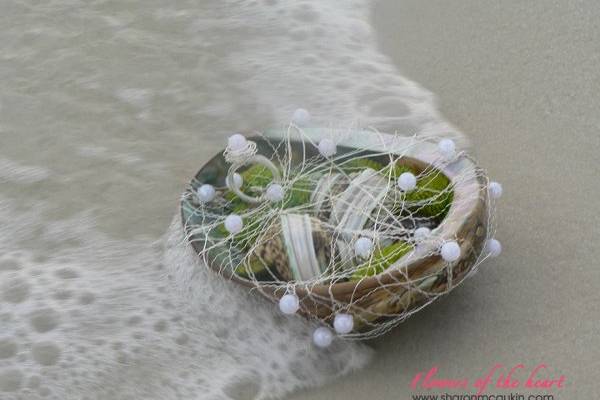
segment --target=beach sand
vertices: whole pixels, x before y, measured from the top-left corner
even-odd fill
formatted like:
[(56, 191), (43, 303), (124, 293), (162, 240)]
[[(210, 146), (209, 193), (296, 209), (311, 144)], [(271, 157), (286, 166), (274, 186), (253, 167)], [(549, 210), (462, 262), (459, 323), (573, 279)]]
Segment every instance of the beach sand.
[[(594, 373), (598, 366), (600, 288), (598, 208), (600, 204), (598, 184), (600, 137), (600, 53), (598, 45), (600, 8), (596, 2), (443, 1), (389, 0), (378, 2), (372, 15), (382, 49), (394, 59), (402, 73), (438, 95), (441, 112), (471, 139), (478, 159), (494, 179), (503, 183), (504, 191), (498, 210), (497, 238), (503, 243), (503, 255), (483, 265), (482, 270), (457, 290), (404, 323), (388, 335), (372, 343), (379, 352), (371, 366), (322, 389), (300, 393), (296, 399), (409, 399), (411, 394), (429, 392), (411, 390), (410, 382), (416, 373), (439, 366), (438, 379), (478, 378), (499, 362), (508, 367), (523, 363), (528, 371), (543, 362), (549, 369), (538, 376), (546, 378), (565, 376), (565, 388), (546, 391), (514, 389), (524, 394), (554, 394), (556, 399), (597, 398)], [(527, 373), (521, 372), (518, 377), (525, 380)]]

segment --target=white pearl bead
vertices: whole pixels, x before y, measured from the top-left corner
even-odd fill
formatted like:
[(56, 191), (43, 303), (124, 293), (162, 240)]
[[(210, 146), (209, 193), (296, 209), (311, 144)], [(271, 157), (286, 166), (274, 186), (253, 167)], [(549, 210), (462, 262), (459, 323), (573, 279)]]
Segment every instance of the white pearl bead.
[(409, 191), (413, 190), (416, 186), (416, 182), (417, 182), (416, 178), (413, 173), (408, 172), (404, 172), (406, 173), (402, 173), (398, 179), (397, 183), (399, 188), (403, 191)]
[(306, 126), (310, 123), (311, 117), (310, 113), (306, 110), (302, 108), (299, 108), (294, 111), (292, 118), (292, 122), (298, 126), (302, 127)]
[(421, 240), (425, 239), (430, 236), (431, 232), (430, 228), (426, 227), (419, 227), (421, 228), (417, 228), (414, 232), (414, 236), (415, 240)]
[(488, 254), (492, 257), (496, 257), (501, 254), (502, 248), (501, 244), (498, 240), (494, 239), (489, 239), (486, 243), (485, 247)]
[(493, 181), (489, 183), (488, 190), (491, 198), (496, 199), (500, 198), (502, 196), (503, 190), (502, 185), (497, 182)]
[(205, 203), (207, 203), (211, 201), (215, 198), (216, 194), (215, 188), (212, 185), (208, 184), (202, 184), (197, 190), (197, 196), (200, 202)]
[(444, 260), (448, 262), (452, 262), (458, 260), (461, 254), (461, 249), (457, 242), (453, 241), (450, 241), (443, 244), (441, 250), (441, 255)]
[(269, 201), (274, 202), (278, 202), (284, 199), (285, 192), (284, 191), (283, 187), (279, 184), (270, 184), (267, 188), (265, 194), (266, 197)]
[(240, 189), (243, 184), (243, 177), (238, 173), (234, 173), (233, 176), (233, 182), (234, 188)]
[(333, 337), (331, 330), (325, 327), (318, 327), (313, 333), (313, 341), (316, 346), (323, 348), (328, 347), (332, 343)]
[(333, 323), (335, 331), (339, 334), (346, 334), (351, 332), (353, 328), (353, 319), (352, 315), (344, 313), (337, 313), (334, 318), (334, 323)]
[(330, 139), (324, 138), (318, 143), (318, 147), (319, 151), (322, 156), (327, 158), (332, 156), (336, 154), (337, 150), (336, 144)]
[(229, 149), (233, 151), (240, 151), (245, 149), (247, 145), (247, 141), (245, 137), (241, 134), (238, 133), (233, 135), (228, 138), (228, 149)]
[(450, 139), (442, 139), (438, 144), (438, 148), (443, 157), (447, 160), (450, 160), (454, 158), (456, 153), (456, 147), (454, 141)]
[(368, 258), (372, 252), (373, 250), (373, 242), (370, 238), (364, 237), (360, 237), (362, 238), (357, 239), (354, 245), (354, 248), (356, 256), (364, 258)]
[(282, 313), (287, 314), (294, 314), (298, 311), (299, 307), (299, 300), (297, 296), (293, 294), (285, 294), (280, 298), (279, 303), (279, 308)]
[(227, 231), (232, 234), (236, 234), (240, 232), (242, 230), (243, 226), (243, 221), (242, 217), (236, 214), (231, 214), (226, 217), (224, 224)]

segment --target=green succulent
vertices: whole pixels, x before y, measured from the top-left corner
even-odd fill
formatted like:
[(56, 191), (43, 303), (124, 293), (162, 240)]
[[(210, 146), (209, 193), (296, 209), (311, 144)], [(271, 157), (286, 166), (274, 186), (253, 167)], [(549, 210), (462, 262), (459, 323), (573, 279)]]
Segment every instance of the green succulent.
[[(256, 191), (256, 188), (262, 188), (267, 186), (273, 179), (271, 171), (266, 167), (257, 164), (252, 166), (240, 173), (240, 174), (243, 179), (243, 183), (240, 189), (244, 192), (252, 193)], [(232, 191), (228, 191), (224, 194), (224, 198), (230, 202), (229, 208), (236, 213), (242, 213), (250, 208), (249, 204), (245, 202)]]
[(417, 187), (412, 191), (405, 194), (405, 199), (410, 203), (425, 202), (425, 204), (418, 205), (415, 211), (418, 215), (429, 217), (444, 218), (453, 200), (453, 190), (449, 188), (450, 180), (438, 170), (431, 170), (426, 174), (419, 177), (417, 181)]
[(453, 191), (449, 188), (450, 180), (440, 171), (436, 169), (430, 169), (424, 174), (420, 174), (411, 167), (402, 164), (396, 163), (387, 166), (380, 172), (386, 176), (395, 179), (405, 172), (409, 172), (418, 176), (416, 188), (409, 192), (400, 194), (399, 204), (406, 202), (406, 206), (411, 209), (417, 215), (427, 217), (443, 218), (446, 214), (453, 200)]
[(290, 192), (286, 194), (286, 196), (283, 201), (284, 202), (283, 207), (285, 208), (289, 208), (301, 206), (309, 203), (314, 184), (309, 179), (302, 177), (295, 180), (292, 185)]
[[(248, 250), (256, 240), (261, 231), (261, 227), (264, 226), (265, 218), (269, 215), (267, 210), (262, 211), (250, 212), (252, 205), (244, 201), (233, 192), (229, 190), (224, 195), (225, 199), (229, 201), (228, 209), (232, 212), (237, 214), (244, 215), (244, 227), (241, 232), (233, 236), (233, 242), (242, 250)], [(243, 179), (241, 190), (247, 193), (262, 191), (265, 188), (273, 181), (273, 175), (269, 169), (261, 165), (254, 165), (240, 173)], [(312, 183), (306, 178), (300, 177), (295, 180), (282, 202), (273, 204), (274, 207), (278, 207), (289, 208), (301, 206), (309, 202), (312, 189)], [(229, 235), (222, 223), (217, 228), (218, 233), (225, 236)]]
[(272, 277), (264, 262), (259, 259), (253, 256), (249, 261), (240, 263), (235, 269), (235, 273), (239, 276), (243, 278), (261, 280), (271, 280)]
[(389, 267), (403, 256), (413, 249), (412, 245), (403, 241), (398, 241), (384, 248), (378, 247), (375, 251), (371, 259), (358, 267), (353, 273), (350, 279), (352, 281), (357, 281), (366, 277), (373, 276), (383, 272)]
[[(244, 192), (260, 192), (272, 182), (273, 178), (271, 171), (267, 168), (261, 165), (254, 165), (239, 174), (243, 177), (243, 183), (241, 189)], [(284, 208), (289, 208), (298, 206), (309, 203), (312, 189), (312, 184), (310, 180), (301, 176), (293, 182), (291, 189), (286, 195), (283, 201)], [(239, 198), (236, 194), (231, 191), (226, 191), (225, 197), (230, 203), (230, 209), (234, 212), (243, 212), (249, 209), (250, 205)]]
[(397, 179), (402, 174), (406, 172), (412, 173), (416, 175), (419, 173), (412, 168), (403, 164), (397, 163), (390, 163), (380, 170), (380, 173), (385, 176), (393, 179)]
[(256, 164), (250, 167), (244, 171), (240, 174), (243, 179), (243, 184), (242, 188), (247, 190), (253, 188), (263, 188), (267, 186), (273, 180), (273, 176), (271, 171), (266, 167), (262, 165)]

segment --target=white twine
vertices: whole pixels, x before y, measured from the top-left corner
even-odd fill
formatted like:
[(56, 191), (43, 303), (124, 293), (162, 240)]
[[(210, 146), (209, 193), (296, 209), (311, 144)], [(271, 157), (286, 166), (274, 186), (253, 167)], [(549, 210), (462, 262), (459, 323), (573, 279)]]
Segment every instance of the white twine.
[[(331, 292), (327, 295), (317, 295), (309, 289), (314, 285), (334, 285), (351, 277), (362, 264), (346, 264), (341, 269), (333, 258), (322, 269), (323, 273), (309, 280), (301, 282), (307, 290), (310, 301), (316, 304), (330, 304), (334, 310), (354, 310), (356, 321), (363, 325), (363, 331), (343, 335), (349, 339), (361, 339), (374, 337), (384, 333), (442, 295), (447, 293), (476, 271), (478, 266), (488, 255), (482, 252), (475, 260), (471, 270), (461, 277), (458, 282), (451, 282), (455, 274), (451, 265), (447, 266), (447, 286), (439, 290), (433, 290), (432, 283), (442, 276), (439, 270), (411, 279), (406, 271), (402, 277), (386, 283), (381, 280), (376, 290), (384, 290), (390, 297), (390, 302), (404, 304), (410, 296), (419, 295), (424, 298), (419, 306), (389, 314), (385, 311), (369, 310), (378, 317), (365, 319), (356, 305), (365, 294), (354, 294), (344, 303), (337, 301)], [(414, 230), (421, 226), (427, 226), (432, 218), (415, 215), (398, 196), (395, 178), (390, 174), (381, 174), (382, 180), (387, 181), (388, 195), (383, 198), (373, 198), (372, 187), (359, 187), (354, 200), (373, 199), (369, 206), (355, 212), (365, 214), (366, 223), (361, 229), (346, 232), (342, 235), (338, 232), (339, 226), (327, 218), (314, 218), (316, 226), (309, 227), (330, 232), (331, 236), (323, 245), (328, 246), (334, 251), (348, 241), (347, 237), (369, 236), (388, 243), (401, 240), (411, 244), (414, 250), (406, 256), (414, 260), (425, 258), (434, 254), (434, 250), (418, 251), (419, 242), (414, 238)], [(342, 192), (331, 191), (324, 196), (309, 195), (309, 203), (292, 208), (285, 208), (264, 206), (252, 207), (240, 214), (244, 220), (254, 220), (251, 235), (257, 235), (249, 249), (243, 254), (231, 243), (213, 243), (204, 248), (205, 253), (218, 247), (220, 251), (237, 253), (241, 257), (224, 257), (220, 270), (232, 271), (241, 263), (249, 260), (250, 255), (263, 246), (274, 249), (281, 245), (281, 227), (277, 226), (281, 213), (307, 214), (321, 204), (339, 203), (339, 207), (346, 209), (358, 204), (351, 199), (346, 199)], [(283, 187), (290, 188), (300, 179), (307, 181), (313, 189), (321, 177), (314, 173), (324, 166), (322, 158), (310, 158), (305, 155), (300, 165), (292, 167), (292, 155), (289, 151), (283, 156), (276, 153), (272, 155), (284, 172)], [(227, 180), (232, 180), (233, 173), (240, 167), (252, 163), (258, 163), (279, 171), (273, 162), (265, 157), (257, 154), (256, 142), (248, 141), (243, 149), (235, 151), (227, 148), (224, 153), (225, 161), (232, 163)], [(348, 159), (365, 157), (357, 150), (343, 155), (343, 161), (333, 157), (326, 165), (329, 169), (326, 174), (337, 174), (349, 181), (356, 177), (344, 170), (343, 166)], [(291, 294), (295, 293), (295, 282), (278, 281), (273, 275), (269, 282), (262, 281), (255, 289), (268, 295), (271, 289)], [(215, 218), (209, 225), (215, 227), (222, 223), (226, 215), (220, 215), (218, 210), (211, 210), (205, 206), (202, 212)], [(440, 191), (427, 200), (418, 202), (419, 206), (433, 205), (440, 200)], [(438, 243), (434, 227), (431, 225), (431, 235), (421, 240), (420, 247), (427, 242)], [(492, 207), (488, 207), (488, 239), (494, 232), (491, 217)], [(416, 178), (421, 178), (425, 175), (440, 173), (429, 167)], [(247, 280), (255, 282), (260, 279), (250, 270)], [(473, 172), (487, 182), (487, 178), (482, 170), (478, 169)], [(428, 139), (415, 137), (411, 145)], [(390, 158), (390, 163), (402, 156), (401, 152)], [(291, 140), (289, 136), (286, 140), (288, 149)], [(242, 193), (241, 198), (246, 201), (248, 196)], [(262, 198), (251, 198), (253, 203)], [(237, 193), (234, 187), (228, 184), (231, 190)], [(272, 144), (274, 149), (281, 144)], [(430, 248), (436, 248), (440, 246), (424, 246)], [(373, 254), (367, 261), (373, 261)], [(379, 155), (390, 156), (386, 152)], [(260, 219), (255, 217), (260, 212)]]

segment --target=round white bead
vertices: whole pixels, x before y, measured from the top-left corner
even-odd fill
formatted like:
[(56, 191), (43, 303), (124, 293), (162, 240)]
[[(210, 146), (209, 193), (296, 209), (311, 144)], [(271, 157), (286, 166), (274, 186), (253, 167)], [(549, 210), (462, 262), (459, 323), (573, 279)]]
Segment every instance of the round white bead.
[(430, 236), (431, 232), (430, 228), (426, 227), (419, 227), (421, 228), (417, 228), (414, 232), (414, 236), (415, 240), (422, 240)]
[(333, 323), (335, 331), (339, 334), (346, 334), (351, 332), (353, 328), (353, 319), (352, 315), (344, 313), (337, 313), (334, 318), (334, 323)]
[(247, 141), (245, 137), (241, 134), (238, 133), (233, 135), (228, 138), (228, 148), (233, 151), (240, 151), (245, 149), (247, 145)]
[(238, 173), (234, 173), (233, 176), (233, 183), (234, 187), (240, 189), (243, 184), (243, 177)]
[(362, 238), (357, 239), (354, 245), (354, 248), (356, 256), (364, 258), (368, 258), (371, 254), (373, 250), (373, 242), (370, 238), (364, 237), (360, 237)]
[(503, 190), (502, 185), (497, 182), (493, 181), (489, 183), (488, 190), (491, 198), (496, 199), (500, 198), (502, 196)]
[(404, 172), (406, 173), (402, 173), (398, 179), (397, 184), (399, 188), (403, 191), (409, 191), (413, 190), (416, 186), (417, 180), (414, 174), (413, 174), (409, 172)]
[(442, 139), (438, 144), (438, 148), (443, 157), (447, 160), (450, 160), (455, 157), (456, 151), (456, 147), (454, 141), (450, 139)]
[(224, 222), (225, 229), (230, 233), (232, 234), (236, 234), (240, 232), (242, 230), (243, 226), (243, 221), (242, 217), (236, 214), (232, 214), (227, 216)]
[(285, 294), (280, 298), (279, 303), (279, 308), (282, 313), (287, 314), (294, 314), (298, 311), (299, 307), (299, 300), (297, 296), (293, 294)]
[(316, 346), (323, 348), (328, 347), (332, 343), (333, 337), (331, 330), (325, 327), (318, 327), (313, 333), (313, 341)]
[(498, 240), (494, 239), (490, 239), (486, 241), (486, 243), (485, 247), (488, 254), (492, 257), (496, 257), (501, 254), (502, 248), (501, 244)]
[(327, 138), (323, 138), (318, 144), (318, 148), (320, 153), (323, 157), (330, 157), (336, 154), (337, 150), (336, 145), (333, 141), (333, 140)]
[(457, 242), (453, 241), (450, 241), (443, 244), (441, 248), (441, 255), (444, 260), (448, 262), (452, 262), (458, 260), (461, 254), (461, 249)]
[(303, 126), (307, 126), (310, 122), (311, 118), (310, 113), (306, 110), (302, 108), (299, 108), (294, 111), (292, 118), (292, 122), (298, 126), (303, 127)]
[(284, 199), (285, 192), (284, 191), (283, 187), (279, 184), (277, 184), (273, 183), (268, 186), (266, 190), (265, 195), (268, 200), (272, 202), (278, 202)]
[(197, 196), (200, 202), (205, 203), (207, 203), (211, 201), (215, 198), (216, 194), (215, 188), (212, 185), (208, 184), (202, 184), (197, 190)]

